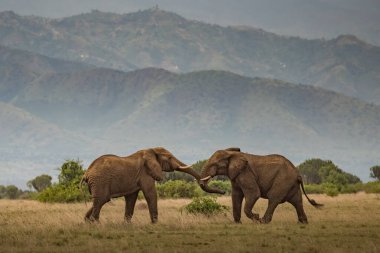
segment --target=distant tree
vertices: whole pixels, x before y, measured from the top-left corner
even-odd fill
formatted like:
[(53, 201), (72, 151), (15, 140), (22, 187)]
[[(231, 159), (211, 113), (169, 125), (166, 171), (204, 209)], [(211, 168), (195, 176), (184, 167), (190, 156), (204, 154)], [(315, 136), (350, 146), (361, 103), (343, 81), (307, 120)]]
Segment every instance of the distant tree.
[[(164, 183), (171, 180), (180, 180), (188, 182), (192, 182), (196, 179), (194, 177), (186, 173), (175, 171), (173, 172), (168, 172), (164, 174), (164, 180), (160, 183)], [(202, 170), (207, 161), (208, 160), (200, 160), (191, 165), (193, 166), (192, 167), (196, 172), (201, 173)], [(228, 178), (225, 176), (217, 176), (213, 178), (215, 179), (213, 180), (225, 180)]]
[(361, 182), (360, 178), (352, 174), (346, 172), (342, 172), (345, 176), (348, 181), (349, 184), (354, 184), (359, 183)]
[(14, 199), (18, 198), (18, 197), (22, 192), (22, 191), (18, 189), (15, 185), (10, 185), (6, 187), (6, 196), (10, 199)]
[(76, 160), (66, 160), (59, 169), (60, 173), (58, 177), (59, 181), (59, 184), (63, 185), (78, 184), (80, 181), (84, 173), (83, 166), (79, 160), (78, 159)]
[(329, 183), (342, 185), (358, 183), (362, 181), (356, 176), (346, 172), (342, 170), (330, 160), (313, 159), (309, 159), (304, 162), (298, 166), (298, 168), (303, 179), (306, 184), (312, 184)]
[(330, 162), (328, 161), (324, 161), (320, 159), (314, 158), (313, 159), (309, 159), (305, 161), (298, 166), (298, 168), (303, 179), (306, 184), (320, 184), (322, 180), (318, 172), (320, 168)]
[(85, 198), (89, 199), (89, 194), (87, 191), (81, 192), (79, 188), (79, 183), (84, 173), (83, 167), (80, 160), (66, 160), (59, 169), (60, 173), (58, 177), (59, 181), (53, 184), (42, 191), (36, 196), (36, 199), (43, 202), (74, 202), (84, 200)]
[(374, 178), (378, 180), (380, 180), (380, 165), (377, 165), (370, 168), (371, 174), (370, 172), (370, 177)]
[(164, 175), (164, 180), (160, 182), (163, 183), (164, 183), (168, 181), (178, 180), (187, 181), (185, 182), (190, 182), (194, 181), (194, 177), (188, 174), (181, 172), (175, 171), (173, 172), (165, 172)]
[[(186, 173), (181, 172), (177, 171), (173, 171), (175, 172), (168, 172), (164, 174), (164, 180), (160, 183), (164, 183), (171, 180), (180, 180), (188, 182), (192, 182), (196, 179), (194, 177)], [(203, 167), (207, 160), (201, 160), (203, 161), (198, 161), (192, 165), (192, 167), (196, 172), (200, 173)]]
[(0, 199), (7, 197), (6, 196), (6, 187), (2, 185), (0, 185)]
[(52, 177), (48, 175), (44, 174), (41, 175), (27, 182), (27, 186), (30, 188), (34, 188), (37, 192), (41, 192), (42, 191), (48, 187), (51, 186), (52, 182), (51, 184)]
[(199, 173), (201, 173), (202, 170), (207, 161), (208, 160), (200, 160), (198, 161), (192, 165), (192, 168)]

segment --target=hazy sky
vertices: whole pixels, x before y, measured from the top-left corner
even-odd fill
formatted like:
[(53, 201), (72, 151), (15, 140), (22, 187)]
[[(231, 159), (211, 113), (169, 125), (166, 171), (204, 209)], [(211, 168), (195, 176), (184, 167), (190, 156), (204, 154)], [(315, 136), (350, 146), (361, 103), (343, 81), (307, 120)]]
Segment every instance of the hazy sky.
[(157, 5), (162, 9), (175, 12), (187, 18), (225, 25), (248, 25), (260, 28), (280, 34), (291, 35), (310, 38), (331, 38), (341, 34), (353, 34), (371, 43), (380, 45), (380, 0), (233, 0), (155, 0), (101, 0), (0, 0), (0, 11), (12, 10), (19, 14), (52, 17), (65, 17), (91, 11), (95, 9), (105, 11), (120, 13), (127, 13), (149, 8)]

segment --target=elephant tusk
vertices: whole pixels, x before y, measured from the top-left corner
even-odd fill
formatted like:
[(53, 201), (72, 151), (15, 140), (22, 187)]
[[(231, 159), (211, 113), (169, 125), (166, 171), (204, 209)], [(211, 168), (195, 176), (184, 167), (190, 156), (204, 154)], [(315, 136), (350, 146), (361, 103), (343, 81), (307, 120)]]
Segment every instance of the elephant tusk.
[(206, 181), (212, 177), (210, 176), (206, 176), (208, 177), (205, 177), (199, 180), (202, 181)]
[(191, 168), (191, 165), (186, 165), (188, 166), (181, 166), (177, 167), (182, 170), (183, 170)]

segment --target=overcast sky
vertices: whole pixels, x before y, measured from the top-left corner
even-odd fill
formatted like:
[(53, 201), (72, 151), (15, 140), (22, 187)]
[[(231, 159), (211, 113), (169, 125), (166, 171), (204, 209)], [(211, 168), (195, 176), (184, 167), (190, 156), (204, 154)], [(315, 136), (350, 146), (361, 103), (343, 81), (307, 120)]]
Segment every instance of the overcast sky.
[(298, 36), (308, 38), (332, 38), (342, 34), (353, 34), (373, 44), (380, 45), (380, 0), (233, 0), (155, 0), (101, 0), (0, 0), (0, 11), (10, 10), (23, 15), (34, 15), (54, 18), (70, 16), (91, 11), (95, 9), (105, 11), (119, 13), (128, 13), (153, 7), (157, 5), (162, 9), (178, 13), (186, 18), (224, 25), (248, 25), (281, 34)]

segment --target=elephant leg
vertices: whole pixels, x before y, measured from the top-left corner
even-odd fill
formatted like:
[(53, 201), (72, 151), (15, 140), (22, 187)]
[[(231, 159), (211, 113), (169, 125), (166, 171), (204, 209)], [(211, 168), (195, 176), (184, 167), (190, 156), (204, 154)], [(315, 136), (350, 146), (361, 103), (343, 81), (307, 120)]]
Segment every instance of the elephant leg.
[(157, 198), (157, 194), (156, 189), (154, 184), (149, 187), (145, 188), (142, 189), (143, 193), (148, 205), (151, 221), (153, 223), (157, 223), (158, 217)]
[(110, 200), (111, 199), (99, 198), (94, 198), (93, 201), (93, 206), (92, 213), (90, 217), (90, 220), (93, 221), (98, 221), (99, 219), (100, 209), (101, 211), (102, 206)]
[(233, 215), (235, 223), (241, 223), (241, 213), (242, 201), (244, 196), (243, 193), (240, 188), (236, 187), (233, 187), (232, 190), (232, 197)]
[(302, 194), (300, 190), (298, 190), (297, 193), (292, 196), (288, 201), (290, 203), (295, 207), (297, 213), (298, 219), (299, 222), (305, 224), (309, 223), (308, 222), (307, 217), (304, 211), (302, 200)]
[(268, 206), (266, 211), (263, 217), (260, 221), (263, 223), (268, 223), (272, 220), (273, 214), (277, 206), (281, 203), (282, 203), (288, 199), (287, 196), (291, 195), (291, 193), (294, 188), (294, 184), (289, 184), (285, 182), (280, 178), (276, 178), (273, 183), (272, 189), (268, 192), (267, 197), (268, 195)]
[(263, 223), (268, 223), (272, 220), (273, 214), (276, 208), (280, 202), (280, 201), (273, 199), (268, 199), (268, 206), (266, 211), (262, 219), (259, 220)]
[(134, 212), (135, 204), (138, 196), (138, 192), (140, 191), (136, 191), (136, 192), (125, 196), (125, 219), (128, 223), (131, 222), (132, 217)]
[(90, 218), (93, 211), (93, 205), (87, 212), (85, 216), (85, 221), (91, 221), (91, 219)]
[(260, 192), (258, 188), (256, 189), (249, 189), (244, 191), (245, 200), (244, 211), (244, 212), (249, 219), (254, 220), (259, 220), (259, 214), (251, 212), (255, 204), (260, 197)]

